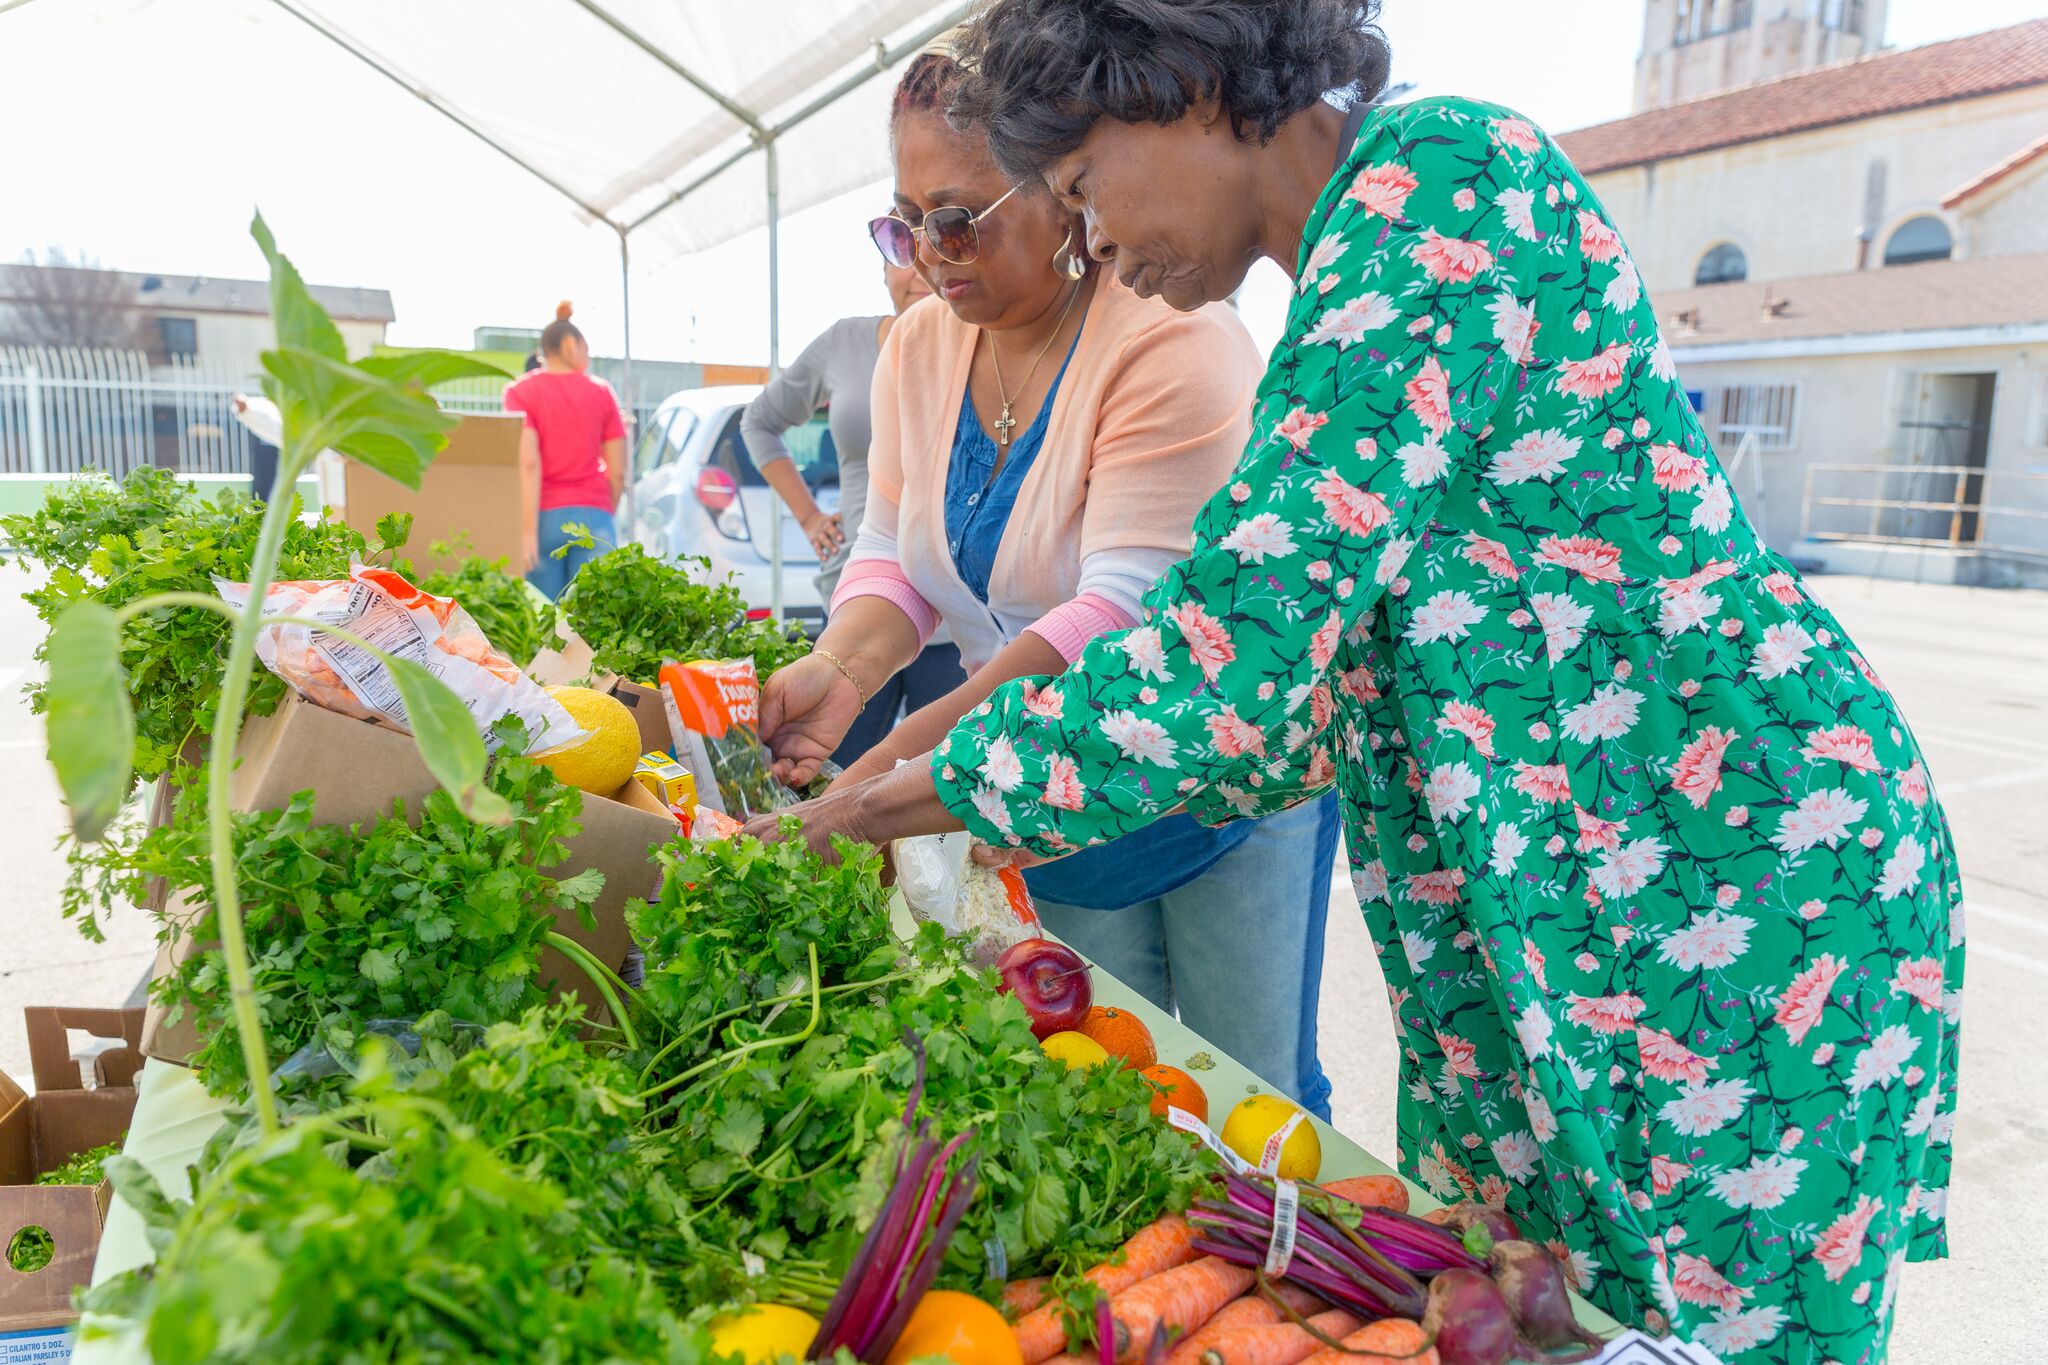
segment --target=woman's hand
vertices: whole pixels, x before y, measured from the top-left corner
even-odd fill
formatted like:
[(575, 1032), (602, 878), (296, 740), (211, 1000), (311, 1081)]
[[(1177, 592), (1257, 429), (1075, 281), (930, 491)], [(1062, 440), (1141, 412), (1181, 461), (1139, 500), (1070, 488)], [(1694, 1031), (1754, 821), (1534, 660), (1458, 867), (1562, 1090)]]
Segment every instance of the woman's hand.
[(828, 513), (819, 508), (803, 520), (802, 529), (810, 545), (821, 561), (826, 559), (844, 544), (844, 538), (842, 518), (838, 513)]
[(538, 527), (530, 526), (524, 532), (522, 542), (520, 571), (522, 575), (531, 571), (540, 566)]
[(818, 798), (775, 813), (759, 816), (747, 823), (744, 833), (769, 842), (782, 840), (781, 821), (793, 817), (801, 823), (801, 835), (812, 850), (828, 858), (836, 858), (830, 839), (835, 834), (884, 848), (898, 838), (960, 830), (964, 825), (938, 800), (928, 754), (882, 775), (848, 787), (839, 787)]
[(771, 674), (763, 690), (759, 735), (773, 755), (772, 773), (789, 787), (804, 787), (837, 748), (862, 708), (861, 696), (851, 681), (827, 660), (814, 654), (798, 660)]
[(856, 786), (838, 788), (822, 796), (779, 811), (756, 816), (745, 825), (743, 833), (771, 843), (783, 839), (781, 821), (793, 817), (802, 822), (801, 836), (812, 850), (829, 861), (838, 861), (830, 839), (835, 834), (860, 842), (874, 842), (880, 837), (886, 851), (887, 838), (869, 834), (860, 811), (862, 803)]

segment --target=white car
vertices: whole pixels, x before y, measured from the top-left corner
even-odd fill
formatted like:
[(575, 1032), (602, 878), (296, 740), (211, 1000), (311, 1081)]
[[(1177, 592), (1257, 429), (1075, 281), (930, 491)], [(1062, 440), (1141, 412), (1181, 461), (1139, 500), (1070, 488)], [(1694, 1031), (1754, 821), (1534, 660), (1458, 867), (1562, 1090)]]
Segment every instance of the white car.
[[(767, 537), (777, 497), (747, 456), (740, 432), (741, 415), (760, 386), (724, 386), (681, 391), (663, 400), (640, 438), (633, 459), (633, 537), (651, 552), (669, 559), (698, 555), (710, 561), (713, 578), (730, 575), (756, 613), (765, 615), (772, 603), (771, 566)], [(779, 519), (782, 551), (782, 613), (786, 619), (815, 628), (824, 616), (814, 580), (819, 563), (798, 522), (783, 508)], [(821, 508), (837, 511), (839, 469), (824, 415), (786, 433), (786, 444)]]

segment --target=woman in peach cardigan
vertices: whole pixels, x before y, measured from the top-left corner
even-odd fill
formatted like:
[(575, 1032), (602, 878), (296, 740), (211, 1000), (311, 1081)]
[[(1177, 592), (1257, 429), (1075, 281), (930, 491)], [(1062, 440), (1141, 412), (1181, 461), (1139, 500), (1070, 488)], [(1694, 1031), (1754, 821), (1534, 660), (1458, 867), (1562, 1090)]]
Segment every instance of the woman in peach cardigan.
[[(913, 306), (890, 332), (875, 374), (868, 511), (815, 652), (768, 680), (762, 726), (785, 780), (807, 780), (883, 682), (913, 659), (940, 621), (950, 627), (970, 677), (957, 691), (909, 717), (843, 779), (856, 781), (926, 751), (1005, 680), (1060, 674), (1094, 636), (1135, 625), (1143, 592), (1186, 553), (1194, 514), (1226, 481), (1246, 441), (1260, 361), (1236, 314), (1221, 305), (1186, 314), (1129, 292), (1077, 249), (1071, 218), (1038, 186), (1011, 187), (979, 144), (952, 131), (941, 110), (958, 69), (948, 54), (927, 52), (907, 69), (894, 102), (896, 211), (871, 226), (885, 258), (919, 267), (941, 301)], [(1046, 926), (1312, 1110), (1326, 1116), (1329, 1088), (1316, 1056), (1315, 1019), (1337, 815), (1328, 798), (1267, 819), (1209, 830), (1182, 814), (1125, 840), (1026, 871)], [(1037, 695), (1051, 714), (1063, 705), (1057, 683)], [(1186, 689), (1191, 680), (1161, 678), (1160, 690)]]

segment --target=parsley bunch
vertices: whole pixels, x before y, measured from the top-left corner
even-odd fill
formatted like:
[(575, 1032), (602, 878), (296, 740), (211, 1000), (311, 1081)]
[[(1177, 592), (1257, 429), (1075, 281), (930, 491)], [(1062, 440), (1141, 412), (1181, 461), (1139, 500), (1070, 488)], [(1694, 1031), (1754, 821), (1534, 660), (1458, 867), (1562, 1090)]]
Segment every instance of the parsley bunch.
[[(696, 1319), (686, 1319), (605, 1213), (634, 1200), (646, 1173), (631, 1141), (638, 1108), (620, 1086), (625, 1073), (576, 1041), (580, 1012), (556, 1006), (490, 1028), (481, 1045), (448, 1066), (400, 1078), (377, 1048), (351, 1089), (346, 1119), (301, 1118), (267, 1141), (249, 1131), (239, 1146), (209, 1149), (218, 1164), (199, 1183), (192, 1205), (170, 1202), (137, 1163), (117, 1158), (115, 1176), (124, 1198), (140, 1209), (162, 1251), (155, 1267), (125, 1274), (89, 1292), (87, 1307), (138, 1328), (156, 1365), (393, 1362), (533, 1361), (564, 1365), (632, 1360), (695, 1365), (710, 1359), (708, 1337)], [(653, 1225), (642, 1215), (626, 1231)]]
[[(522, 668), (556, 638), (557, 607), (528, 586), (522, 577), (510, 572), (506, 559), (485, 560), (473, 555), (463, 558), (455, 570), (426, 574), (417, 585), (429, 592), (455, 600), (475, 622), (490, 642)], [(435, 555), (448, 556), (450, 547), (437, 542), (433, 547)]]
[[(734, 1027), (747, 1027), (744, 1007), (772, 1001), (795, 1005), (808, 988), (810, 953), (815, 950), (820, 987), (876, 980), (890, 976), (900, 949), (890, 929), (887, 893), (880, 883), (881, 856), (870, 847), (836, 839), (839, 862), (827, 862), (796, 837), (773, 843), (738, 838), (701, 843), (679, 841), (656, 853), (663, 877), (656, 901), (628, 905), (628, 922), (643, 947), (647, 966), (639, 997), (673, 1037), (656, 1075), (674, 1075), (715, 1052)], [(738, 1025), (713, 1026), (738, 1016)]]
[(676, 1126), (668, 1136), (668, 1163), (693, 1203), (698, 1235), (725, 1253), (704, 1255), (692, 1290), (708, 1299), (729, 1297), (746, 1283), (739, 1270), (749, 1252), (775, 1264), (777, 1248), (793, 1244), (837, 1274), (848, 1263), (885, 1197), (893, 1174), (916, 1065), (905, 1032), (921, 1038), (928, 1057), (925, 1085), (915, 1111), (942, 1132), (974, 1132), (971, 1149), (979, 1159), (977, 1192), (950, 1246), (938, 1286), (994, 1293), (1004, 1277), (1075, 1272), (1100, 1261), (1163, 1211), (1185, 1208), (1203, 1181), (1203, 1167), (1192, 1146), (1149, 1113), (1150, 1090), (1131, 1072), (1103, 1068), (1070, 1070), (1039, 1049), (1022, 1006), (981, 974), (962, 968), (927, 982), (833, 1005), (820, 1029), (792, 1051), (761, 1051), (689, 1088), (674, 1107)]
[[(213, 596), (215, 578), (246, 582), (262, 525), (264, 504), (227, 490), (211, 502), (163, 471), (142, 468), (119, 485), (102, 475), (85, 476), (51, 488), (42, 509), (0, 520), (0, 530), (24, 558), (49, 570), (47, 581), (23, 595), (47, 626), (74, 603), (91, 602), (113, 609), (159, 593), (183, 591)], [(123, 634), (120, 655), (135, 717), (134, 772), (145, 780), (168, 771), (186, 742), (209, 732), (222, 684), (222, 661), (228, 653), (231, 624), (215, 611), (169, 606), (148, 613)], [(347, 578), (352, 562), (373, 558), (372, 545), (341, 522), (302, 520), (295, 501), (276, 572), (279, 580)], [(253, 663), (249, 710), (267, 715), (283, 696), (285, 683)], [(44, 683), (29, 687), (35, 713), (48, 709)], [(373, 554), (388, 555), (396, 543), (379, 542)], [(46, 660), (47, 638), (33, 657)]]
[[(507, 746), (487, 782), (514, 807), (515, 818), (503, 827), (471, 822), (438, 788), (425, 799), (413, 824), (402, 802), (385, 818), (352, 827), (312, 823), (312, 793), (299, 793), (285, 810), (236, 815), (234, 845), (259, 1007), (270, 1055), (283, 1058), (312, 1043), (342, 1057), (354, 1052), (368, 1020), (416, 1017), (436, 1007), (478, 1025), (509, 1018), (542, 999), (538, 960), (557, 907), (587, 907), (602, 889), (602, 875), (593, 870), (560, 880), (542, 871), (567, 857), (566, 839), (578, 832), (582, 795)], [(126, 892), (140, 901), (154, 877), (190, 893), (199, 917), (188, 925), (165, 924), (162, 938), (191, 934), (207, 945), (151, 987), (174, 1021), (190, 1013), (204, 1042), (191, 1063), (214, 1093), (236, 1093), (247, 1085), (212, 907), (202, 783), (181, 793), (174, 818), (120, 857)]]
[(711, 584), (699, 580), (710, 569), (709, 560), (688, 558), (672, 561), (657, 558), (635, 543), (611, 550), (586, 563), (561, 598), (561, 608), (571, 627), (593, 649), (595, 670), (653, 686), (663, 661), (752, 657), (761, 680), (807, 651), (807, 644), (796, 630), (747, 619), (748, 602), (730, 583)]

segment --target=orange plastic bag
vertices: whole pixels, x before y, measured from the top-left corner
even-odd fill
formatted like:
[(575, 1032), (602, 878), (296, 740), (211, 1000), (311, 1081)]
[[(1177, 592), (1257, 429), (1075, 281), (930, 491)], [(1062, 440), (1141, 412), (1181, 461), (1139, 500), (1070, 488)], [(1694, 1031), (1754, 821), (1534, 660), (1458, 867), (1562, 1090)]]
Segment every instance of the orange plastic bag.
[(760, 692), (753, 660), (666, 662), (658, 674), (676, 759), (700, 777), (708, 774), (713, 780), (709, 786), (699, 783), (699, 803), (741, 821), (794, 804), (798, 796), (772, 776), (769, 751), (759, 738)]
[[(347, 631), (387, 654), (422, 665), (454, 690), (475, 717), (488, 745), (496, 744), (491, 729), (503, 715), (517, 715), (526, 726), (528, 753), (584, 738), (586, 734), (554, 700), (489, 641), (457, 602), (424, 592), (392, 570), (358, 565), (347, 580), (278, 582), (269, 586), (263, 601), (263, 616), (289, 616)], [(277, 622), (259, 632), (255, 649), (264, 664), (312, 703), (346, 715), (386, 722), (410, 732), (405, 707), (389, 668), (377, 655), (327, 629), (295, 622)], [(216, 592), (238, 610), (248, 602), (248, 585), (216, 579)]]

